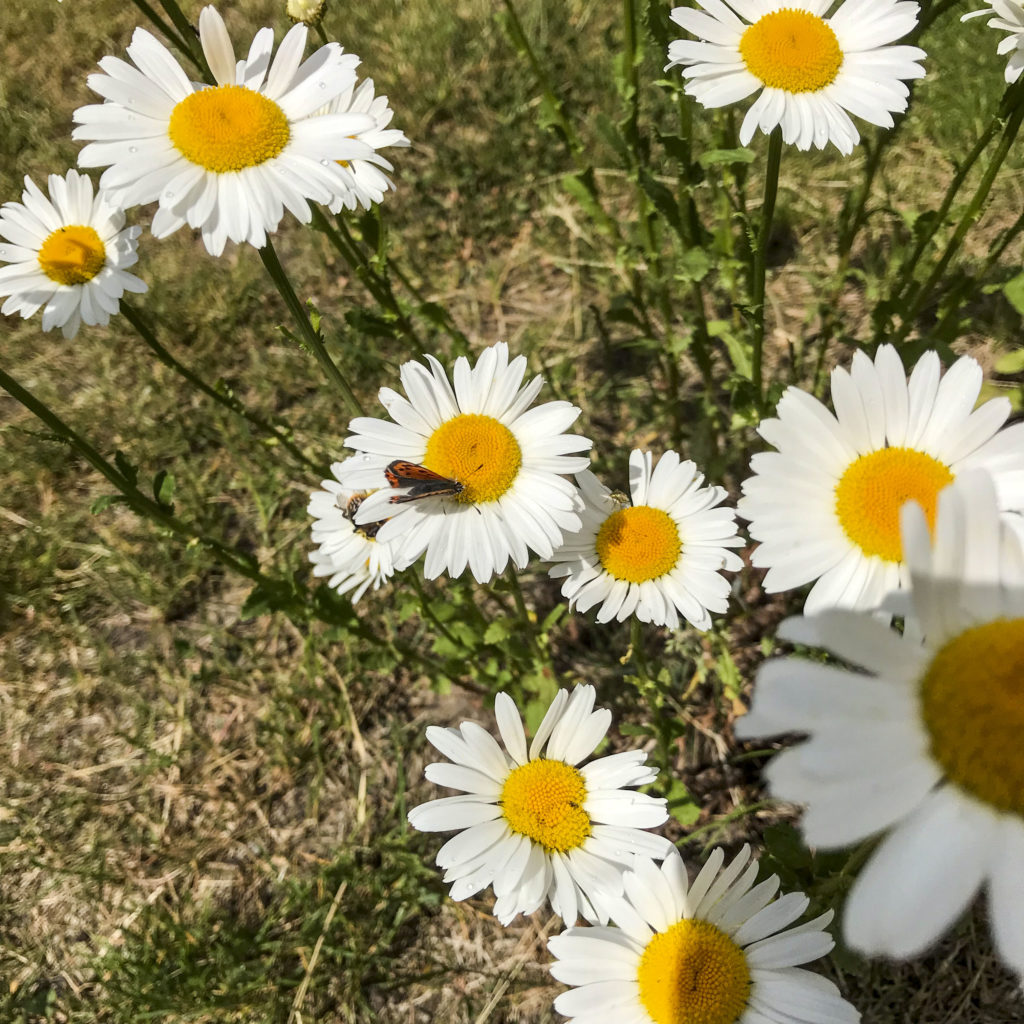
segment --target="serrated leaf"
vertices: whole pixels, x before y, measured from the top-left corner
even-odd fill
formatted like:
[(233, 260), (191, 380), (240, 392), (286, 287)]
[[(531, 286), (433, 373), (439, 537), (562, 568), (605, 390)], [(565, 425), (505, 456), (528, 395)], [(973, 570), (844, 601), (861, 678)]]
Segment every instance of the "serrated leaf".
[(657, 180), (645, 170), (641, 170), (639, 178), (641, 186), (660, 214), (680, 237), (684, 235), (681, 215), (677, 196), (666, 186)]
[(752, 367), (751, 354), (746, 344), (733, 333), (732, 326), (728, 321), (718, 320), (711, 320), (708, 325), (708, 332), (711, 337), (719, 338), (725, 346), (736, 373), (748, 380), (752, 377)]

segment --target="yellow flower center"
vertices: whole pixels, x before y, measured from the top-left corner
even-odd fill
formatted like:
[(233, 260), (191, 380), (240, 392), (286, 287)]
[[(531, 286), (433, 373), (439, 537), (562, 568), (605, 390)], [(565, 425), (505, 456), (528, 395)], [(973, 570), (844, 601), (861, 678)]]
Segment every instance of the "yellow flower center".
[(479, 414), (460, 414), (444, 423), (433, 432), (428, 441), (423, 464), (426, 468), (463, 484), (463, 490), (457, 497), (457, 501), (476, 504), (496, 501), (511, 487), (522, 465), (522, 453), (517, 440), (509, 428), (491, 416)]
[(52, 280), (63, 285), (73, 285), (84, 284), (96, 276), (105, 265), (106, 253), (103, 243), (94, 228), (85, 225), (64, 226), (52, 232), (44, 241), (39, 251), (38, 260), (41, 270)]
[(712, 924), (702, 920), (681, 920), (664, 932), (656, 934), (646, 947), (637, 970), (641, 1002), (655, 1024), (735, 1024), (745, 1010), (751, 987), (749, 969), (743, 952), (730, 938)]
[(836, 79), (844, 58), (834, 31), (823, 19), (805, 10), (784, 8), (765, 15), (744, 31), (739, 44), (740, 53), (749, 71), (767, 86), (793, 93), (821, 91)]
[(946, 466), (930, 456), (914, 449), (902, 447), (890, 447), (861, 456), (846, 469), (835, 488), (835, 512), (847, 537), (868, 556), (876, 555), (889, 562), (902, 561), (902, 546), (900, 536), (900, 508), (908, 501), (915, 501), (923, 508), (930, 528), (934, 529), (938, 493), (953, 480), (953, 475)]
[(670, 571), (677, 563), (682, 546), (677, 525), (667, 513), (660, 509), (642, 505), (620, 509), (612, 513), (602, 524), (596, 539), (596, 551), (605, 570), (616, 579), (637, 583), (661, 577)]
[(502, 790), (501, 803), (504, 816), (513, 831), (529, 838), (549, 852), (565, 853), (582, 845), (591, 833), (590, 819), (583, 807), (587, 793), (583, 777), (577, 769), (561, 761), (541, 758), (516, 768), (509, 775)]
[(171, 142), (186, 159), (212, 172), (227, 173), (258, 165), (279, 155), (288, 144), (291, 133), (287, 116), (277, 104), (254, 90), (238, 85), (226, 85), (200, 90), (191, 94), (177, 104), (171, 113), (168, 130)]
[(945, 644), (935, 655), (920, 682), (922, 717), (930, 738), (931, 756), (941, 765), (948, 779), (981, 801), (998, 810), (1024, 816), (1024, 619), (1000, 619), (968, 629)]

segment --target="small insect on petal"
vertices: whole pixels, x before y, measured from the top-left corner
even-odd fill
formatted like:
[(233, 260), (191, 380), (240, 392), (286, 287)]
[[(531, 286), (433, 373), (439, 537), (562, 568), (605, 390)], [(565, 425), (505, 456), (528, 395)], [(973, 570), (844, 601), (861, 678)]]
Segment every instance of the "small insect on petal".
[(385, 477), (392, 488), (407, 488), (403, 493), (390, 497), (390, 503), (397, 504), (406, 503), (429, 497), (453, 496), (461, 493), (465, 487), (460, 482), (440, 475), (425, 467), (405, 460), (397, 460), (390, 463), (385, 470)]

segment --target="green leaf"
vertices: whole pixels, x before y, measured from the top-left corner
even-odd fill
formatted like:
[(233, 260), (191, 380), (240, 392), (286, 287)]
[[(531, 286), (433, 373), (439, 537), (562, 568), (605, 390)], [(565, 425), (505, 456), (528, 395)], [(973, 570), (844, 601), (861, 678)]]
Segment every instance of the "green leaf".
[(779, 864), (794, 870), (809, 868), (814, 857), (804, 844), (799, 833), (791, 824), (780, 824), (767, 828), (762, 837), (767, 851)]
[(666, 795), (669, 813), (683, 826), (689, 826), (695, 823), (700, 815), (700, 807), (693, 799), (683, 782), (678, 779), (673, 779)]
[(694, 247), (687, 250), (677, 262), (677, 271), (675, 275), (676, 280), (683, 282), (692, 282), (701, 281), (711, 271), (713, 264), (712, 258), (705, 249)]
[(156, 475), (153, 482), (153, 493), (154, 497), (158, 503), (169, 508), (173, 508), (173, 497), (175, 489), (175, 481), (173, 475), (165, 470), (161, 470)]
[(712, 337), (721, 339), (725, 346), (736, 373), (748, 380), (752, 378), (752, 366), (751, 355), (747, 345), (733, 333), (732, 326), (728, 321), (718, 320), (713, 320), (708, 322), (708, 333)]
[(121, 450), (117, 450), (114, 455), (114, 461), (117, 469), (128, 482), (133, 486), (137, 485), (138, 477), (138, 469)]
[(752, 163), (756, 155), (753, 150), (745, 148), (732, 149), (710, 150), (699, 155), (697, 161), (701, 166), (706, 168), (717, 165), (746, 164)]
[(662, 183), (658, 181), (648, 172), (642, 169), (639, 176), (641, 186), (658, 211), (681, 238), (684, 234), (681, 214), (677, 196), (667, 187)]
[(117, 494), (102, 496), (93, 501), (90, 507), (91, 514), (97, 515), (113, 505), (120, 504), (127, 504), (127, 500), (124, 495)]
[(609, 230), (606, 216), (597, 199), (597, 190), (592, 167), (585, 171), (563, 175), (561, 183), (564, 190), (578, 202), (581, 207), (592, 219), (597, 229), (602, 232), (607, 234)]
[[(1003, 285), (1002, 290), (1007, 299), (1018, 313), (1024, 316), (1024, 271), (1011, 279)], [(998, 364), (997, 367), (998, 372), (1020, 372), (1018, 371), (1006, 371), (999, 369)]]
[(483, 639), (485, 644), (498, 644), (505, 640), (513, 631), (515, 624), (515, 620), (508, 618), (501, 618), (495, 620), (490, 623), (484, 632)]

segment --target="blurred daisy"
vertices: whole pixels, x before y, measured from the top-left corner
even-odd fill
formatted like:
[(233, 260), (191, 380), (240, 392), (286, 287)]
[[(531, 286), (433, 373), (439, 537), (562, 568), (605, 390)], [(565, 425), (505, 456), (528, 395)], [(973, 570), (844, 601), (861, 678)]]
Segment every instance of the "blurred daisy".
[(759, 865), (749, 862), (750, 848), (746, 846), (723, 870), (724, 851), (715, 849), (691, 886), (681, 858), (675, 849), (659, 868), (652, 861), (640, 861), (624, 877), (624, 897), (604, 900), (611, 918), (618, 927), (576, 927), (548, 940), (548, 948), (557, 959), (550, 971), (556, 979), (575, 988), (555, 998), (554, 1008), (579, 1024), (745, 1024), (855, 1024), (861, 1017), (828, 979), (798, 967), (831, 951), (834, 941), (825, 929), (834, 916), (832, 910), (797, 927), (790, 927), (806, 911), (810, 900), (799, 892), (775, 898), (780, 880), (774, 875), (755, 885)]
[(1000, 55), (1011, 54), (1005, 70), (1005, 82), (1012, 84), (1019, 79), (1024, 68), (1024, 4), (1019, 0), (987, 0), (990, 8), (962, 15), (961, 21), (966, 21), (973, 18), (992, 15), (986, 25), (993, 28), (1010, 33), (1007, 37), (1000, 41), (996, 51)]
[(348, 188), (332, 198), (329, 208), (332, 213), (338, 213), (343, 209), (354, 210), (358, 205), (368, 210), (372, 204), (382, 202), (386, 192), (395, 186), (384, 172), (393, 170), (393, 165), (380, 154), (379, 150), (389, 147), (407, 147), (411, 144), (402, 131), (387, 127), (395, 114), (390, 107), (386, 96), (375, 96), (373, 80), (368, 78), (356, 88), (354, 83), (325, 108), (325, 113), (351, 113), (364, 114), (373, 119), (373, 126), (356, 134), (355, 138), (372, 148), (372, 153), (365, 158), (339, 161), (343, 179)]
[(899, 510), (906, 500), (916, 501), (933, 522), (938, 493), (966, 469), (982, 468), (992, 473), (1002, 510), (1024, 509), (1024, 423), (1000, 430), (1012, 410), (1008, 399), (998, 397), (974, 409), (982, 381), (982, 369), (972, 357), (961, 357), (941, 379), (938, 356), (931, 351), (920, 359), (908, 380), (894, 347), (883, 345), (873, 361), (861, 351), (855, 354), (850, 372), (838, 367), (832, 374), (831, 393), (835, 415), (808, 393), (790, 386), (778, 404), (777, 418), (762, 421), (757, 432), (779, 451), (754, 454), (750, 465), (755, 475), (744, 482), (738, 513), (750, 521), (749, 534), (761, 543), (751, 559), (755, 566), (769, 569), (763, 584), (767, 592), (784, 591), (816, 580), (803, 609), (809, 614), (831, 607), (875, 608), (886, 594), (906, 584), (907, 577), (899, 531)]
[(548, 572), (554, 578), (566, 577), (561, 594), (582, 613), (600, 602), (597, 622), (622, 621), (634, 614), (640, 621), (677, 628), (680, 614), (700, 630), (710, 627), (710, 611), (725, 612), (730, 585), (719, 570), (740, 570), (743, 561), (727, 548), (742, 547), (745, 541), (736, 534), (734, 509), (716, 507), (727, 495), (721, 487), (702, 487), (703, 478), (692, 461), (682, 462), (674, 451), (664, 453), (655, 468), (651, 453), (633, 450), (629, 462), (631, 502), (614, 497), (588, 470), (576, 475), (584, 502), (583, 524), (551, 558), (557, 563)]
[(609, 709), (594, 710), (595, 688), (587, 685), (557, 692), (528, 749), (522, 722), (512, 699), (502, 692), (495, 700), (495, 715), (505, 750), (481, 726), (464, 721), (459, 729), (429, 727), (426, 739), (453, 762), (427, 765), (426, 778), (438, 784), (463, 791), (467, 794), (431, 801), (409, 811), (409, 822), (420, 831), (459, 831), (439, 851), (435, 862), (445, 870), (444, 881), (453, 883), (450, 896), (460, 901), (493, 884), (496, 916), (506, 926), (516, 915), (533, 913), (547, 901), (568, 925), (581, 915), (589, 921), (607, 920), (600, 907), (603, 898), (622, 894), (622, 873), (636, 858), (664, 857), (673, 848), (667, 839), (641, 830), (662, 824), (668, 818), (665, 800), (634, 792), (631, 788), (654, 782), (658, 769), (645, 766), (646, 753), (632, 750), (600, 758), (581, 765), (603, 739), (612, 720)]
[(222, 18), (212, 6), (198, 16), (202, 48), (218, 85), (211, 87), (191, 82), (170, 52), (151, 33), (137, 28), (127, 51), (136, 67), (110, 56), (99, 62), (105, 74), (90, 75), (88, 85), (106, 101), (77, 109), (73, 139), (92, 140), (79, 155), (80, 167), (108, 167), (100, 181), (125, 206), (160, 201), (152, 226), (155, 237), (165, 237), (187, 223), (200, 230), (208, 251), (219, 256), (227, 240), (264, 246), (267, 233), (275, 231), (287, 207), (303, 223), (312, 218), (308, 200), (326, 203), (349, 187), (337, 161), (371, 157), (373, 149), (353, 136), (374, 126), (367, 114), (331, 114), (313, 119), (308, 116), (353, 85), (358, 58), (331, 42), (302, 62), (308, 28), (298, 24), (287, 33), (272, 63), (273, 31), (267, 27), (256, 33), (246, 59), (238, 64)]
[(315, 520), (312, 526), (312, 539), (316, 549), (310, 553), (314, 577), (328, 577), (327, 584), (341, 595), (351, 591), (351, 600), (354, 605), (369, 588), (377, 589), (394, 574), (393, 558), (390, 547), (377, 539), (378, 525), (356, 526), (353, 519), (367, 493), (343, 487), (338, 481), (343, 469), (343, 463), (335, 463), (331, 468), (335, 478), (322, 481), (321, 489), (312, 493), (307, 511)]
[(125, 270), (136, 263), (139, 227), (124, 228), (124, 212), (104, 191), (94, 195), (91, 179), (70, 169), (65, 176), (49, 175), (48, 199), (27, 175), (21, 203), (8, 201), (0, 209), (0, 235), (7, 243), (0, 245), (0, 259), (9, 265), (0, 267), (0, 295), (8, 296), (1, 313), (30, 317), (43, 306), (42, 331), (60, 327), (65, 338), (74, 338), (82, 322), (91, 325), (106, 325), (111, 315), (117, 313), (123, 292), (145, 293), (147, 284)]
[[(406, 362), (399, 371), (408, 399), (385, 387), (380, 392), (380, 401), (395, 422), (366, 418), (353, 419), (345, 444), (365, 453), (360, 460), (348, 460), (341, 482), (355, 489), (384, 488), (368, 498), (357, 515), (357, 523), (388, 519), (377, 537), (394, 545), (397, 569), (405, 568), (426, 551), (424, 574), (431, 580), (444, 571), (457, 578), (468, 566), (477, 582), (485, 582), (512, 562), (518, 569), (526, 566), (530, 549), (547, 559), (562, 542), (564, 534), (581, 526), (576, 488), (559, 474), (579, 472), (589, 463), (586, 457), (569, 454), (590, 449), (591, 440), (562, 432), (577, 419), (580, 409), (563, 401), (532, 405), (544, 382), (539, 376), (523, 386), (527, 360), (522, 355), (509, 362), (508, 347), (502, 342), (484, 351), (473, 368), (463, 356), (455, 362), (452, 387), (439, 361), (427, 355), (428, 368), (417, 362)], [(459, 493), (408, 501), (405, 493), (386, 489), (385, 468), (395, 460), (410, 461), (456, 483)]]
[(909, 92), (903, 80), (923, 77), (925, 71), (917, 62), (927, 55), (915, 46), (886, 46), (910, 32), (917, 24), (919, 4), (892, 0), (844, 0), (830, 18), (823, 17), (833, 0), (809, 0), (787, 3), (782, 0), (696, 0), (706, 13), (687, 7), (674, 8), (671, 19), (701, 41), (677, 40), (670, 43), (666, 70), (681, 64), (688, 82), (685, 91), (708, 109), (729, 105), (762, 90), (744, 118), (738, 138), (747, 146), (758, 127), (766, 134), (781, 124), (783, 140), (803, 150), (832, 143), (844, 154), (850, 154), (860, 137), (849, 113), (882, 127), (893, 127), (892, 113), (906, 111)]
[(838, 610), (783, 623), (780, 638), (826, 649), (853, 669), (791, 657), (768, 662), (758, 674), (751, 712), (735, 724), (742, 739), (795, 731), (810, 738), (774, 758), (765, 771), (772, 793), (779, 798), (807, 804), (802, 827), (809, 846), (841, 847), (887, 832), (853, 886), (844, 913), (843, 930), (848, 943), (863, 952), (898, 957), (915, 957), (955, 922), (982, 886), (987, 886), (989, 919), (1001, 958), (1024, 978), (1024, 662), (1024, 559), (1015, 535), (1002, 523), (991, 479), (984, 472), (966, 473), (940, 495), (934, 543), (924, 512), (913, 503), (904, 510), (903, 540), (910, 567), (911, 587), (901, 598), (909, 603), (918, 628), (904, 636), (869, 614)]

